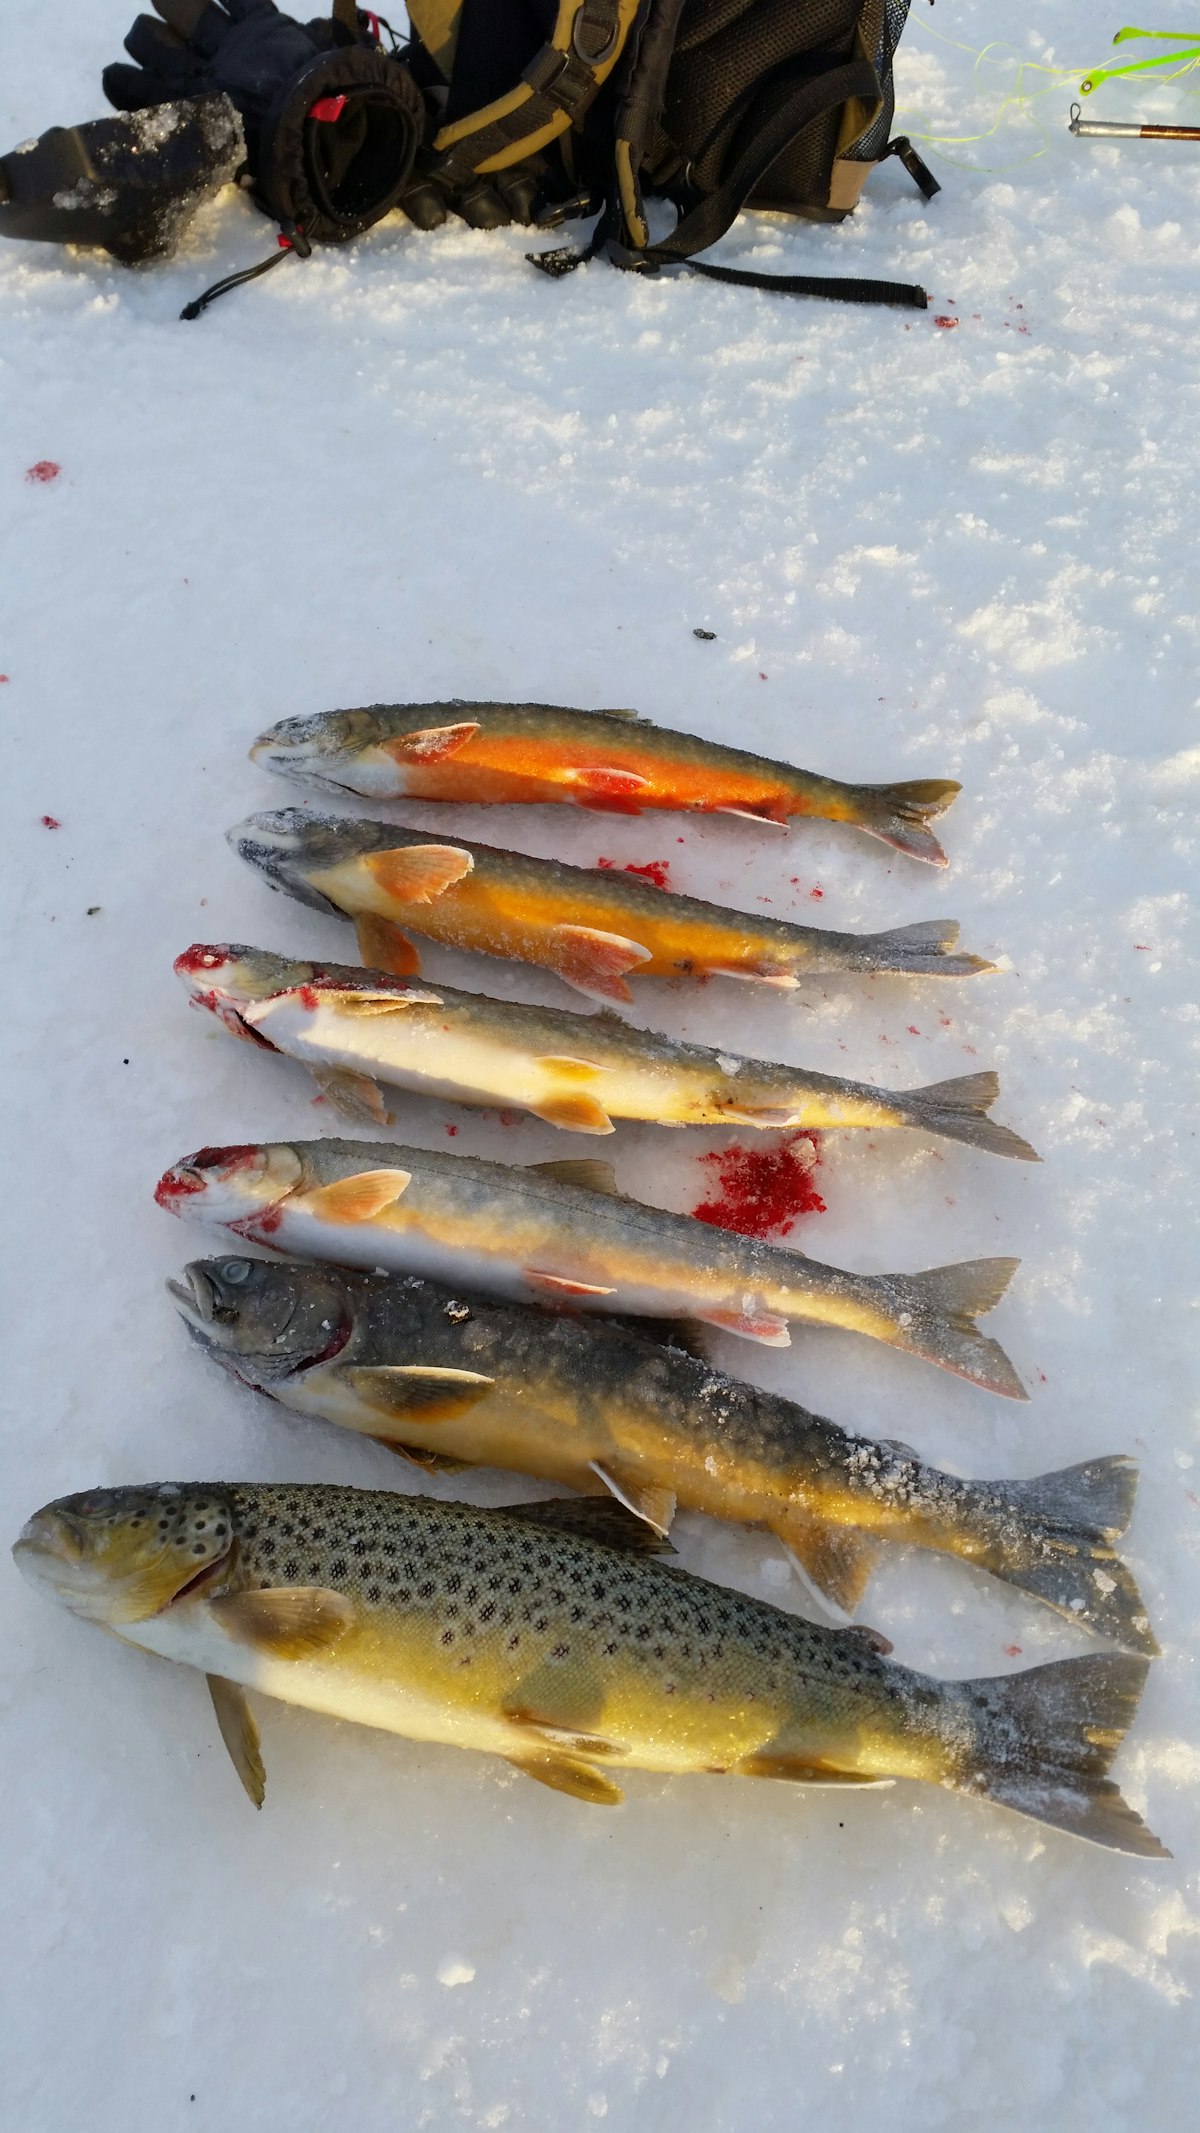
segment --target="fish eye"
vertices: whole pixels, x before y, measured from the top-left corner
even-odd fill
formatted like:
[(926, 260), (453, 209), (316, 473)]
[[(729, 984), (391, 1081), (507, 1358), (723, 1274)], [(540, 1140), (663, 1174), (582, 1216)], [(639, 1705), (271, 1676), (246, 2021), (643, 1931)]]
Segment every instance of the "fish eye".
[(243, 1259), (232, 1259), (223, 1263), (219, 1271), (222, 1280), (231, 1285), (239, 1285), (249, 1279), (254, 1262)]

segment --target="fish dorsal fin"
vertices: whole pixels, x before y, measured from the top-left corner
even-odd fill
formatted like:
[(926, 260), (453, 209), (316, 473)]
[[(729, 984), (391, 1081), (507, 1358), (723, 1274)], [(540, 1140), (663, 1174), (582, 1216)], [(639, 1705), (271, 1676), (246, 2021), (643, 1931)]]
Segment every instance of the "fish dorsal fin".
[(844, 1619), (852, 1615), (868, 1583), (877, 1553), (877, 1544), (858, 1529), (831, 1525), (791, 1512), (775, 1528), (799, 1572), (821, 1602)]
[(259, 1730), (242, 1686), (219, 1676), (208, 1673), (206, 1677), (221, 1736), (246, 1793), (256, 1808), (261, 1809), (265, 1795), (265, 1772), (261, 1757)]
[(628, 721), (637, 721), (643, 719), (643, 714), (635, 710), (622, 707), (606, 707), (594, 715), (605, 717), (617, 718)]
[(667, 1488), (648, 1483), (622, 1472), (611, 1462), (591, 1461), (591, 1469), (625, 1508), (665, 1538), (675, 1514), (677, 1501), (675, 1493)]
[(503, 1516), (594, 1541), (614, 1550), (637, 1554), (674, 1554), (674, 1548), (664, 1536), (611, 1496), (540, 1500), (530, 1504), (504, 1507)]
[(471, 1371), (419, 1365), (398, 1365), (377, 1367), (349, 1366), (344, 1374), (357, 1396), (376, 1413), (401, 1423), (434, 1423), (455, 1418), (468, 1410), (491, 1391), (495, 1378)]
[(404, 904), (428, 905), (472, 871), (475, 863), (472, 854), (460, 847), (432, 843), (397, 847), (365, 855), (361, 863), (375, 883), (389, 896)]
[(621, 1804), (624, 1796), (620, 1787), (605, 1773), (584, 1762), (548, 1750), (506, 1758), (512, 1766), (539, 1783), (591, 1804), (614, 1806)]
[(414, 944), (396, 923), (374, 913), (363, 913), (356, 918), (355, 927), (359, 952), (366, 967), (401, 979), (420, 974), (420, 956)]
[(279, 1587), (226, 1594), (207, 1603), (210, 1616), (230, 1639), (270, 1657), (283, 1660), (307, 1659), (329, 1651), (339, 1642), (355, 1618), (353, 1606), (345, 1597), (330, 1589), (315, 1587)]
[(421, 764), (436, 763), (459, 752), (480, 729), (477, 721), (464, 722), (416, 730), (381, 743), (382, 751), (396, 760)]
[(318, 1220), (352, 1225), (371, 1221), (399, 1199), (411, 1181), (411, 1173), (398, 1169), (377, 1169), (355, 1174), (319, 1188), (304, 1196), (303, 1205), (305, 1211)]
[(603, 1159), (578, 1157), (554, 1159), (525, 1166), (534, 1174), (544, 1176), (554, 1181), (604, 1195), (620, 1197), (613, 1166)]

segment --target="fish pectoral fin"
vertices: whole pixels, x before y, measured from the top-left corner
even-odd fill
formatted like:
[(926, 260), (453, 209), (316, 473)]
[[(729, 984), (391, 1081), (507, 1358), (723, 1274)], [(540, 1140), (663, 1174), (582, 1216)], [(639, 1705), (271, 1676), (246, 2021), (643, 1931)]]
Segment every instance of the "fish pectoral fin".
[(623, 1791), (607, 1774), (580, 1760), (573, 1759), (561, 1753), (531, 1751), (529, 1755), (512, 1755), (505, 1758), (512, 1766), (537, 1782), (591, 1804), (617, 1806), (623, 1802)]
[(632, 939), (602, 930), (580, 925), (560, 924), (553, 928), (550, 936), (551, 966), (563, 980), (577, 990), (591, 997), (629, 1002), (632, 996), (624, 980), (624, 973), (652, 959), (652, 951)]
[(398, 1169), (378, 1169), (355, 1174), (308, 1193), (293, 1204), (318, 1220), (346, 1224), (365, 1223), (375, 1218), (399, 1199), (411, 1181), (412, 1174)]
[(437, 763), (459, 752), (480, 729), (478, 722), (465, 721), (459, 723), (418, 730), (381, 742), (381, 751), (398, 762), (421, 764)]
[(387, 1109), (379, 1085), (368, 1076), (341, 1067), (317, 1066), (309, 1070), (322, 1093), (341, 1116), (352, 1122), (386, 1126), (393, 1123), (393, 1116)]
[(380, 1415), (402, 1422), (433, 1423), (454, 1418), (468, 1411), (492, 1389), (496, 1379), (483, 1374), (457, 1369), (413, 1365), (377, 1367), (349, 1366), (344, 1375), (357, 1396)]
[(648, 1483), (624, 1474), (611, 1463), (593, 1460), (590, 1464), (592, 1470), (604, 1483), (619, 1503), (663, 1537), (668, 1533), (676, 1510), (677, 1500), (675, 1493), (668, 1488)]
[(471, 1462), (428, 1450), (422, 1447), (403, 1444), (389, 1437), (376, 1434), (372, 1441), (429, 1475), (452, 1475), (468, 1469)]
[(532, 1173), (550, 1178), (554, 1181), (609, 1196), (620, 1196), (613, 1167), (605, 1159), (577, 1157), (554, 1159), (525, 1166)]
[(536, 1710), (517, 1704), (502, 1706), (502, 1715), (511, 1724), (529, 1733), (533, 1740), (544, 1744), (547, 1748), (574, 1756), (620, 1757), (629, 1754), (627, 1745), (544, 1715)]
[(386, 895), (404, 903), (428, 905), (472, 871), (474, 866), (473, 854), (459, 846), (432, 844), (399, 847), (366, 855), (361, 864)]
[(503, 1516), (589, 1539), (614, 1550), (645, 1555), (675, 1553), (674, 1548), (660, 1530), (613, 1495), (542, 1499), (533, 1503), (504, 1507)]
[(870, 1579), (878, 1553), (878, 1544), (854, 1527), (835, 1526), (796, 1513), (780, 1518), (774, 1528), (803, 1580), (812, 1588), (820, 1600), (846, 1618), (853, 1614)]
[(221, 1736), (246, 1793), (257, 1810), (261, 1809), (265, 1795), (265, 1772), (261, 1756), (259, 1730), (243, 1688), (239, 1684), (209, 1673), (206, 1678)]
[(532, 1115), (559, 1129), (599, 1135), (609, 1134), (615, 1130), (612, 1119), (597, 1099), (582, 1092), (566, 1093), (530, 1107)]
[(765, 1311), (753, 1315), (719, 1311), (697, 1311), (694, 1315), (703, 1324), (707, 1324), (760, 1344), (781, 1348), (791, 1346), (789, 1323), (784, 1317)]
[(523, 1277), (529, 1285), (551, 1297), (571, 1298), (600, 1297), (613, 1295), (617, 1291), (612, 1287), (578, 1281), (544, 1270), (525, 1268)]
[(841, 1784), (867, 1786), (890, 1786), (896, 1781), (892, 1778), (836, 1769), (788, 1751), (773, 1751), (768, 1749), (745, 1758), (731, 1767), (736, 1774), (754, 1777), (812, 1784)]
[(639, 774), (622, 768), (606, 766), (590, 766), (581, 769), (571, 768), (561, 772), (561, 781), (569, 787), (577, 805), (591, 810), (636, 815), (641, 813), (641, 796), (651, 791), (651, 782)]
[(414, 1006), (424, 1005), (439, 1008), (444, 1005), (442, 997), (429, 991), (415, 989), (400, 993), (395, 991), (363, 992), (342, 995), (332, 994), (322, 997), (321, 1004), (339, 1016), (356, 1019), (375, 1018), (398, 1014)]
[(317, 1587), (279, 1587), (226, 1594), (207, 1603), (210, 1617), (230, 1639), (276, 1659), (304, 1659), (329, 1651), (340, 1641), (355, 1617), (351, 1603), (335, 1591)]
[(401, 928), (378, 914), (368, 913), (359, 916), (355, 922), (359, 952), (365, 967), (399, 978), (406, 978), (420, 973), (420, 959), (418, 950)]

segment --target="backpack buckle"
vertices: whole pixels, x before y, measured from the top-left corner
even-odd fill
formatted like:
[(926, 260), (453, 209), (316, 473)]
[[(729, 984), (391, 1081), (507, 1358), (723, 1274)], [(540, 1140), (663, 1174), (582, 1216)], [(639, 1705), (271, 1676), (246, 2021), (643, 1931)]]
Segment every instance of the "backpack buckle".
[(571, 50), (582, 63), (591, 68), (599, 67), (612, 57), (617, 49), (620, 39), (620, 21), (619, 10), (614, 10), (611, 33), (607, 42), (600, 51), (591, 53), (580, 44), (581, 31), (585, 23), (587, 0), (584, 0), (574, 20), (571, 36)]

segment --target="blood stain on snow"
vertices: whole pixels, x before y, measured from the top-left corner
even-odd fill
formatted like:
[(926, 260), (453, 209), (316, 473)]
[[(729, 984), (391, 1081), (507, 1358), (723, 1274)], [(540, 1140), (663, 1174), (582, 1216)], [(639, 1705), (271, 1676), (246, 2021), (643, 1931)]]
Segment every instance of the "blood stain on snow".
[(41, 818), (41, 825), (47, 829), (52, 830), (57, 830), (61, 828), (61, 822), (56, 818), (49, 814), (44, 814)]
[(810, 899), (815, 900), (822, 900), (824, 895), (823, 889), (818, 883), (809, 891)]
[(907, 1025), (908, 1033), (919, 1037), (921, 1033), (918, 1027), (914, 1025)]
[(691, 1209), (696, 1219), (750, 1236), (786, 1236), (800, 1216), (826, 1211), (826, 1204), (815, 1186), (814, 1174), (820, 1159), (820, 1139), (815, 1132), (797, 1132), (769, 1147), (749, 1147), (738, 1144), (706, 1154), (699, 1160), (715, 1170), (718, 1192)]
[(1003, 1647), (1005, 1654), (1011, 1657), (1021, 1656), (1023, 1653), (1023, 1648), (1016, 1644), (1008, 1644)]
[[(658, 888), (665, 890), (670, 889), (669, 874), (670, 860), (663, 859), (651, 861), (643, 864), (627, 863), (623, 864), (623, 870), (635, 875), (648, 879)], [(617, 864), (612, 858), (601, 856), (595, 861), (596, 870), (614, 870)], [(678, 842), (684, 842), (681, 837)]]
[(935, 316), (934, 323), (936, 327), (943, 329), (956, 329), (960, 322), (955, 318), (944, 314)]
[(34, 463), (26, 470), (25, 481), (36, 484), (48, 484), (56, 480), (61, 472), (61, 464), (45, 458)]
[(6, 673), (0, 673), (0, 685), (10, 683), (10, 676)]
[(455, 1124), (446, 1124), (444, 1131), (448, 1137), (456, 1137), (459, 1131), (459, 1127)]

